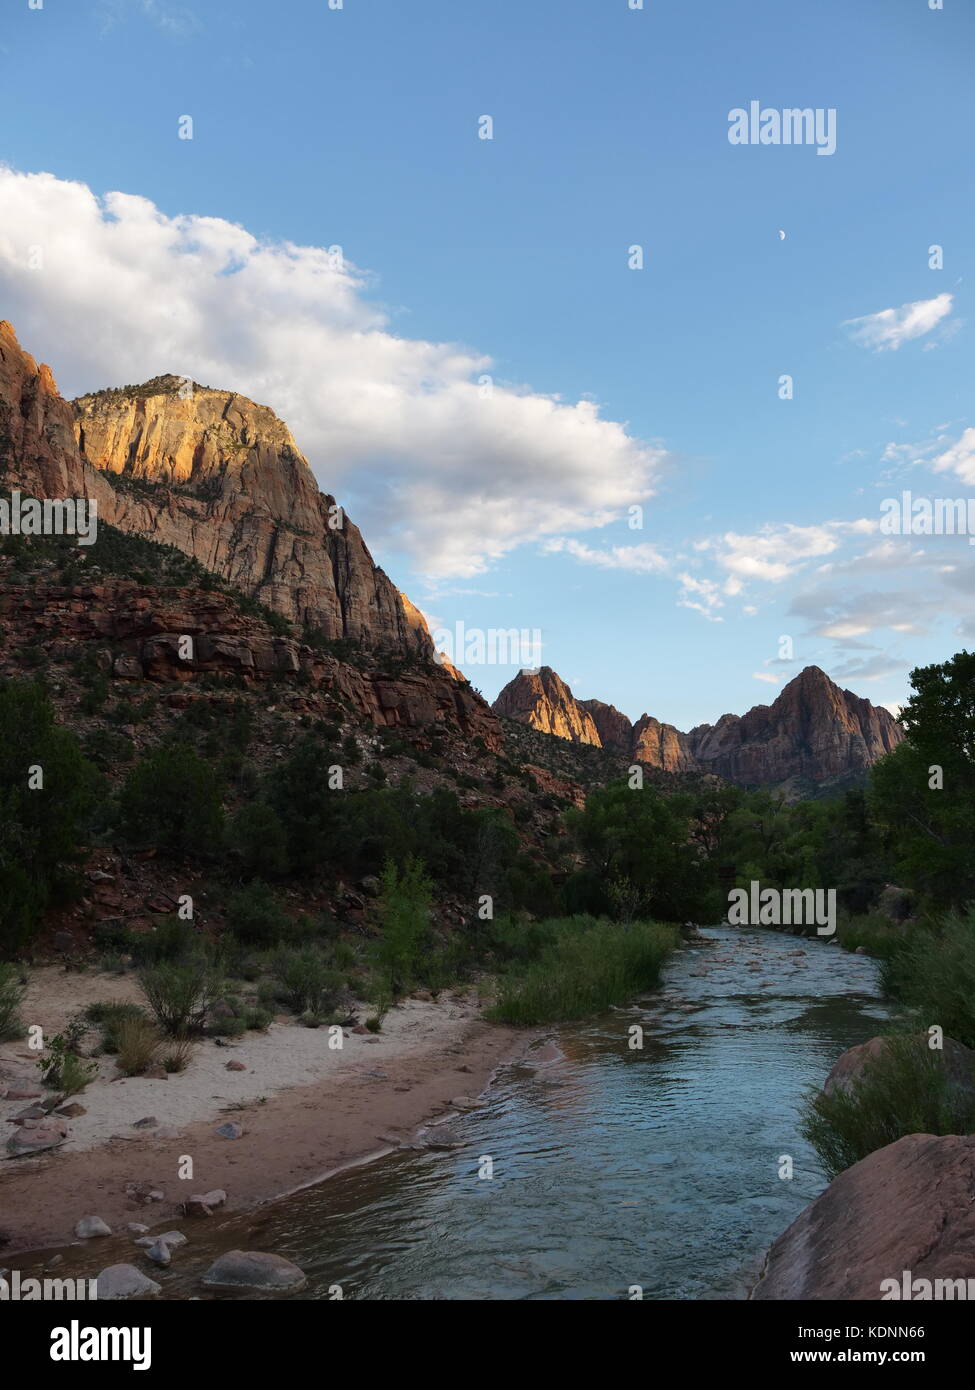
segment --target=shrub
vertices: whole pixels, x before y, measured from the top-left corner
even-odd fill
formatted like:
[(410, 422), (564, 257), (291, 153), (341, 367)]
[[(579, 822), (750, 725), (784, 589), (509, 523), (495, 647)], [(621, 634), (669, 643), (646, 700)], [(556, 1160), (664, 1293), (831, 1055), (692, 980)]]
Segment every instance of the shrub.
[(245, 805), (234, 818), (230, 832), (231, 843), (240, 856), (245, 875), (260, 878), (278, 878), (286, 874), (289, 868), (285, 830), (277, 813), (269, 804), (258, 800)]
[(282, 949), (276, 953), (272, 966), (273, 973), (280, 986), (279, 995), (295, 1014), (310, 1013), (320, 1016), (328, 1012), (335, 1003), (341, 980), (331, 963), (321, 951), (313, 947), (306, 947), (298, 950)]
[(52, 1038), (48, 1046), (48, 1056), (40, 1058), (38, 1063), (45, 1086), (60, 1091), (66, 1096), (79, 1093), (84, 1089), (97, 1071), (97, 1063), (84, 1061), (75, 1053), (73, 1039), (67, 1034), (59, 1034)]
[(946, 1034), (970, 1047), (975, 1047), (975, 909), (970, 909), (964, 914), (952, 914), (936, 919), (925, 928), (907, 929), (902, 948), (885, 961), (882, 974), (886, 988), (916, 1011), (923, 1026), (939, 1025)]
[(235, 938), (246, 945), (271, 945), (289, 935), (292, 928), (292, 922), (281, 906), (274, 892), (266, 883), (256, 880), (245, 888), (239, 890), (230, 896), (227, 903), (227, 916)]
[(162, 962), (141, 971), (139, 977), (140, 985), (151, 1010), (163, 1032), (171, 1037), (186, 1037), (203, 1031), (208, 1009), (219, 992), (219, 981), (211, 965), (205, 959), (199, 958), (185, 963)]
[(137, 963), (145, 965), (182, 959), (193, 954), (200, 947), (201, 937), (192, 922), (173, 915), (163, 917), (151, 932), (141, 933), (132, 933), (130, 940), (130, 952)]
[(952, 1082), (941, 1053), (928, 1048), (926, 1038), (900, 1036), (890, 1038), (882, 1054), (865, 1064), (862, 1074), (845, 1090), (836, 1088), (828, 1096), (823, 1090), (810, 1093), (803, 1105), (802, 1132), (817, 1152), (830, 1179), (869, 1154), (909, 1134), (966, 1134), (975, 1131), (975, 1097)]
[(634, 922), (624, 926), (602, 921), (592, 925), (589, 918), (579, 924), (570, 919), (559, 926), (554, 942), (542, 950), (537, 960), (502, 977), (497, 1001), (488, 1016), (507, 1023), (527, 1025), (576, 1019), (604, 1010), (657, 983), (662, 964), (677, 942), (675, 929), (649, 922)]
[(0, 962), (0, 1042), (13, 1040), (21, 1038), (25, 1032), (19, 1009), (25, 991), (17, 970), (13, 964)]

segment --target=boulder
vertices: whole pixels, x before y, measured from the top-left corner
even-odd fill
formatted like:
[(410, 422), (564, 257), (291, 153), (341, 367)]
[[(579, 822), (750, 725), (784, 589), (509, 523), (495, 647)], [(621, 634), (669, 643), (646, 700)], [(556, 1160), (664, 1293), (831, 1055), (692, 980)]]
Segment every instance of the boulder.
[(307, 1281), (303, 1271), (289, 1260), (273, 1254), (233, 1250), (223, 1254), (212, 1264), (203, 1277), (204, 1285), (212, 1287), (233, 1287), (277, 1291), (296, 1291), (304, 1287)]
[(148, 1278), (132, 1265), (125, 1263), (120, 1263), (106, 1268), (97, 1275), (97, 1296), (99, 1300), (109, 1301), (126, 1299), (159, 1292), (161, 1286)]
[(901, 1285), (905, 1270), (910, 1279), (945, 1280), (971, 1279), (975, 1273), (975, 1136), (935, 1136), (916, 1133), (874, 1152), (840, 1175), (796, 1220), (770, 1248), (762, 1276), (750, 1295), (757, 1300), (879, 1300), (892, 1294), (890, 1279)]
[(24, 1121), (7, 1143), (7, 1157), (12, 1158), (34, 1154), (60, 1146), (66, 1139), (68, 1132), (67, 1125), (48, 1121)]
[[(823, 1090), (828, 1096), (838, 1090), (848, 1091), (852, 1085), (863, 1077), (866, 1068), (885, 1054), (889, 1044), (889, 1038), (879, 1036), (842, 1053), (827, 1077)], [(944, 1037), (942, 1049), (931, 1049), (931, 1054), (943, 1063), (954, 1086), (970, 1095), (975, 1101), (975, 1051), (948, 1037)], [(915, 1039), (919, 1048), (928, 1048), (927, 1034), (917, 1034)]]

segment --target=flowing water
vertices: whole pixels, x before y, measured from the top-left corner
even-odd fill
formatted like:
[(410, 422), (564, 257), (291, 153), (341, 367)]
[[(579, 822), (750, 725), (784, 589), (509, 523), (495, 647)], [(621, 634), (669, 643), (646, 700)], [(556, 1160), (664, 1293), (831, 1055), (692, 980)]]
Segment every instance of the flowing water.
[[(833, 945), (759, 930), (718, 927), (671, 959), (659, 988), (627, 1007), (589, 1021), (555, 1028), (518, 1062), (500, 1070), (482, 1108), (451, 1124), (466, 1142), (449, 1152), (402, 1150), (243, 1217), (183, 1226), (193, 1243), (176, 1252), (170, 1269), (153, 1273), (167, 1298), (211, 1297), (198, 1280), (214, 1256), (228, 1247), (270, 1250), (295, 1260), (309, 1276), (301, 1299), (328, 1299), (339, 1285), (346, 1299), (622, 1299), (639, 1285), (646, 1299), (744, 1298), (768, 1246), (826, 1183), (798, 1127), (798, 1106), (807, 1087), (820, 1085), (840, 1052), (878, 1033), (887, 1014), (877, 989), (875, 963)], [(633, 1025), (643, 1027), (643, 1048), (631, 1047)], [(793, 1163), (792, 1179), (780, 1177), (787, 1155)]]

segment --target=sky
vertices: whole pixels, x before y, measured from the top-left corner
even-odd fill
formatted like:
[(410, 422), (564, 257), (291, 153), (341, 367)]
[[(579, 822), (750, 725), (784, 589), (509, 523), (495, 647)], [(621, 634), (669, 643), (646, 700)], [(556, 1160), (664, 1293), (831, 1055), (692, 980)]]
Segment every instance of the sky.
[[(423, 609), (449, 655), (489, 699), (524, 665), (550, 664), (577, 694), (689, 728), (770, 700), (794, 673), (816, 663), (842, 685), (894, 709), (909, 695), (909, 670), (947, 657), (975, 640), (975, 553), (966, 534), (925, 534), (924, 505), (971, 497), (975, 536), (975, 448), (969, 284), (975, 252), (975, 5), (948, 0), (626, 0), (210, 0), (0, 0), (0, 313), (68, 395), (172, 372), (268, 403), (290, 426), (324, 490), (337, 495), (394, 581)], [(517, 630), (527, 639), (504, 663), (478, 661), (478, 635)], [(806, 109), (819, 115), (787, 145), (778, 112)], [(920, 517), (896, 520), (908, 490)]]

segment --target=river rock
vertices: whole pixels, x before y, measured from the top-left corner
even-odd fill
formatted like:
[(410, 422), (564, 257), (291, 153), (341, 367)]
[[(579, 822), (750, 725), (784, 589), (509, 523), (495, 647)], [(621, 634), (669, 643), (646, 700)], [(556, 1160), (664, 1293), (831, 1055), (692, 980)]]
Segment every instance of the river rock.
[[(841, 1054), (824, 1083), (824, 1093), (829, 1095), (838, 1090), (848, 1091), (854, 1083), (861, 1079), (866, 1068), (886, 1053), (889, 1039), (878, 1036)], [(975, 1098), (975, 1051), (946, 1036), (943, 1040), (943, 1049), (931, 1051), (946, 1067), (953, 1086)], [(928, 1040), (926, 1033), (914, 1036), (919, 1048), (927, 1048)]]
[(289, 1260), (274, 1254), (233, 1250), (222, 1255), (212, 1264), (203, 1277), (203, 1285), (219, 1287), (235, 1287), (279, 1291), (296, 1291), (304, 1287), (307, 1281), (303, 1271)]
[(108, 1267), (97, 1275), (97, 1299), (106, 1301), (126, 1299), (159, 1292), (161, 1286), (145, 1276), (142, 1272), (130, 1264), (122, 1263)]
[(883, 1281), (894, 1279), (900, 1285), (904, 1270), (914, 1279), (971, 1279), (975, 1246), (975, 1136), (938, 1136), (911, 1134), (873, 1153), (840, 1175), (796, 1220), (770, 1248), (763, 1274), (750, 1296), (757, 1300), (880, 1300), (884, 1295)]
[(147, 1257), (159, 1266), (166, 1267), (170, 1265), (171, 1261), (171, 1252), (170, 1247), (166, 1241), (162, 1239), (157, 1239), (146, 1251)]
[(173, 1230), (156, 1235), (149, 1235), (136, 1240), (135, 1245), (148, 1249), (159, 1241), (165, 1242), (169, 1247), (178, 1247), (187, 1243), (187, 1238), (180, 1232)]
[(89, 1239), (100, 1237), (111, 1236), (112, 1230), (100, 1216), (88, 1216), (79, 1220), (74, 1227), (74, 1234), (80, 1239)]

